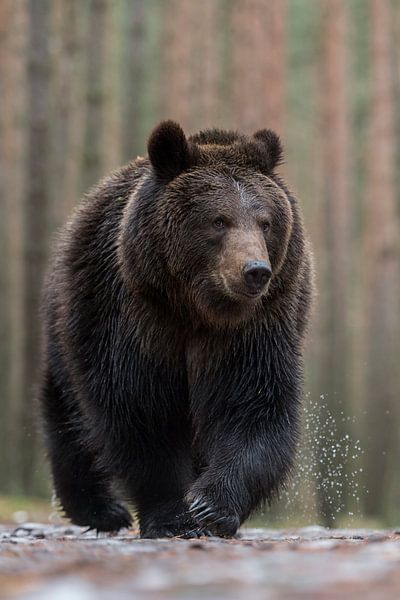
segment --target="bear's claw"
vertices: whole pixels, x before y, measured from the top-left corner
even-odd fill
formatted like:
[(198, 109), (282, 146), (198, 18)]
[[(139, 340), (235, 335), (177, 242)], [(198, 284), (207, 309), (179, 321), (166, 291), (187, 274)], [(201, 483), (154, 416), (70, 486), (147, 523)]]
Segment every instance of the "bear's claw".
[(232, 537), (236, 532), (240, 524), (238, 517), (235, 515), (229, 515), (223, 514), (214, 506), (208, 501), (200, 497), (198, 497), (192, 501), (189, 507), (189, 512), (192, 517), (199, 525), (199, 529), (205, 529), (211, 533), (211, 535), (217, 535), (223, 537)]
[(141, 537), (146, 538), (178, 537), (184, 539), (197, 538), (205, 536), (211, 536), (212, 534), (208, 529), (204, 527), (185, 509), (183, 512), (173, 515), (169, 514), (156, 514), (141, 523)]
[(199, 512), (195, 511), (192, 513), (198, 521), (206, 521), (210, 518), (212, 521), (215, 514), (214, 508), (210, 507), (205, 507), (204, 509)]

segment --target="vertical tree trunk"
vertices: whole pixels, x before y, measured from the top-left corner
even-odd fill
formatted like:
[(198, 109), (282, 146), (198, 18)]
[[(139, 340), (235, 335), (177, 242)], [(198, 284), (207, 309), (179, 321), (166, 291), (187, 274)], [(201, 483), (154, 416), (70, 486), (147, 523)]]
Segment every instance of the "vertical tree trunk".
[(219, 9), (219, 4), (211, 0), (205, 0), (200, 3), (195, 3), (193, 19), (194, 27), (192, 32), (194, 48), (191, 67), (192, 71), (193, 86), (192, 109), (193, 113), (192, 130), (204, 129), (216, 125), (218, 110), (218, 80), (220, 67), (218, 41)]
[[(339, 438), (344, 436), (340, 414), (348, 402), (348, 385), (351, 368), (349, 353), (348, 326), (349, 282), (351, 265), (350, 230), (352, 220), (349, 183), (350, 175), (348, 78), (347, 67), (348, 62), (347, 43), (347, 9), (345, 0), (323, 0), (322, 26), (323, 44), (321, 69), (322, 99), (322, 158), (324, 213), (324, 235), (327, 252), (325, 265), (322, 265), (321, 292), (321, 307), (324, 325), (321, 373), (323, 378), (320, 385), (330, 411), (336, 419)], [(333, 476), (326, 471), (327, 466), (322, 464), (321, 477), (319, 484), (319, 500), (320, 512), (327, 524), (332, 525), (332, 514), (344, 500), (346, 492), (345, 485), (337, 506), (328, 504), (324, 482)], [(343, 461), (343, 457), (338, 456), (338, 461)], [(322, 440), (322, 445), (326, 444), (327, 440)]]
[(121, 64), (122, 46), (121, 33), (119, 29), (120, 15), (123, 6), (118, 2), (114, 3), (107, 2), (105, 14), (103, 82), (104, 96), (104, 102), (102, 114), (102, 127), (101, 150), (103, 156), (102, 171), (101, 176), (120, 166), (122, 159), (122, 139), (123, 125), (121, 117), (122, 93), (122, 73)]
[(278, 132), (283, 129), (286, 100), (285, 79), (287, 58), (286, 53), (286, 0), (271, 0), (267, 4), (262, 0), (239, 0), (234, 3), (232, 22), (234, 40), (233, 55), (233, 96), (235, 125), (250, 133), (263, 127), (277, 128)]
[[(400, 38), (400, 4), (396, 2), (392, 4), (393, 20), (392, 42), (393, 66), (394, 106), (399, 108), (400, 104), (400, 46), (398, 42)], [(388, 494), (386, 513), (388, 521), (393, 522), (398, 519), (398, 508), (400, 505), (400, 481), (398, 477), (389, 476), (390, 482)], [(393, 447), (394, 449), (389, 459), (388, 469), (390, 474), (396, 474), (398, 469), (398, 459), (400, 456), (400, 404), (397, 402), (393, 408), (392, 419), (396, 424), (396, 433)], [(395, 165), (398, 165), (400, 160), (400, 111), (395, 109), (394, 113), (396, 146)], [(394, 171), (394, 185), (397, 201), (399, 203), (400, 177), (400, 169), (395, 167)], [(397, 285), (400, 296), (400, 273), (398, 273)], [(396, 249), (398, 260), (400, 256), (400, 244)], [(399, 340), (395, 352), (399, 355), (400, 349)], [(398, 335), (400, 335), (400, 317), (397, 326), (398, 328)], [(400, 387), (400, 378), (397, 385)], [(399, 225), (399, 218), (397, 218), (397, 224)]]
[[(2, 340), (0, 344), (0, 411), (2, 415), (0, 422), (0, 456), (4, 457), (3, 462), (0, 466), (0, 489), (3, 489), (8, 476), (7, 464), (5, 464), (6, 440), (6, 435), (8, 420), (8, 407), (7, 403), (8, 387), (7, 383), (9, 362), (6, 345), (3, 341), (9, 338), (8, 300), (7, 293), (7, 258), (6, 225), (7, 214), (6, 205), (2, 199), (6, 195), (4, 166), (5, 160), (4, 133), (4, 120), (0, 114), (0, 211), (0, 340)], [(8, 3), (4, 2), (0, 6), (0, 88), (3, 89), (5, 83), (8, 57), (7, 52), (8, 48), (7, 31), (9, 27), (10, 13)], [(3, 112), (4, 110), (4, 97), (3, 99)]]
[(233, 106), (232, 117), (236, 127), (250, 133), (260, 128), (263, 119), (261, 110), (262, 104), (259, 99), (264, 97), (265, 68), (266, 38), (264, 28), (265, 24), (263, 10), (259, 0), (236, 0), (233, 5), (232, 20), (233, 39), (232, 58), (232, 94)]
[(0, 71), (0, 83), (2, 91), (2, 109), (0, 113), (0, 171), (1, 216), (1, 255), (2, 259), (1, 304), (1, 342), (2, 350), (1, 373), (1, 425), (0, 454), (1, 458), (0, 489), (14, 493), (21, 490), (21, 423), (23, 408), (22, 400), (24, 387), (23, 358), (23, 347), (25, 328), (24, 301), (25, 278), (23, 256), (24, 170), (26, 141), (25, 132), (25, 117), (27, 109), (26, 84), (26, 60), (27, 52), (26, 43), (28, 19), (27, 0), (7, 0), (1, 3), (0, 24), (1, 28)]
[(264, 111), (264, 125), (276, 130), (278, 134), (283, 135), (285, 130), (286, 106), (286, 100), (287, 92), (286, 88), (287, 78), (287, 46), (288, 42), (287, 33), (287, 4), (286, 0), (271, 0), (268, 4), (266, 30), (264, 34), (267, 44), (266, 59), (266, 68), (264, 88), (264, 96), (265, 100)]
[(86, 71), (86, 100), (84, 112), (85, 125), (84, 140), (84, 151), (82, 169), (82, 188), (86, 191), (90, 186), (94, 185), (103, 173), (103, 155), (104, 149), (102, 145), (103, 139), (103, 112), (105, 99), (104, 86), (104, 72), (107, 4), (106, 0), (90, 0), (89, 7), (89, 16), (85, 37), (87, 42)]
[(22, 466), (21, 470), (23, 485), (26, 492), (32, 492), (35, 476), (35, 462), (37, 455), (36, 427), (33, 404), (34, 387), (38, 374), (38, 352), (40, 336), (39, 305), (47, 258), (48, 234), (47, 217), (49, 209), (48, 183), (49, 177), (49, 125), (48, 118), (50, 107), (49, 101), (50, 53), (48, 41), (49, 37), (49, 20), (52, 6), (49, 0), (29, 0), (28, 93), (29, 104), (28, 113), (28, 151), (26, 167), (26, 189), (23, 227), (24, 243), (25, 288), (24, 303), (25, 323), (23, 357), (24, 382), (23, 397), (23, 411), (21, 429), (23, 437), (22, 452)]
[(192, 108), (192, 103), (194, 99), (193, 91), (196, 75), (194, 68), (194, 45), (193, 34), (194, 28), (199, 25), (193, 20), (196, 13), (196, 3), (185, 0), (171, 0), (171, 2), (163, 4), (165, 25), (164, 42), (166, 51), (164, 59), (163, 88), (162, 92), (165, 100), (165, 105), (161, 115), (165, 118), (171, 118), (179, 121), (185, 131), (190, 132), (194, 129), (193, 124), (194, 116)]
[(398, 447), (396, 441), (397, 429), (399, 377), (398, 372), (399, 342), (399, 271), (398, 267), (399, 245), (399, 222), (396, 204), (395, 171), (394, 156), (396, 145), (395, 110), (393, 82), (393, 51), (392, 22), (393, 16), (390, 0), (371, 0), (372, 34), (372, 94), (370, 114), (369, 169), (368, 193), (366, 211), (367, 219), (365, 231), (365, 281), (364, 294), (366, 299), (367, 333), (367, 363), (366, 367), (367, 409), (366, 485), (369, 492), (365, 499), (365, 508), (368, 515), (380, 517), (384, 512), (390, 478), (394, 474), (389, 472), (390, 457)]
[(124, 37), (124, 52), (123, 71), (124, 75), (123, 82), (123, 94), (121, 112), (123, 116), (123, 152), (124, 160), (135, 158), (138, 153), (143, 151), (141, 145), (143, 132), (141, 130), (141, 120), (144, 110), (143, 104), (144, 90), (144, 74), (146, 70), (145, 49), (145, 35), (146, 31), (145, 26), (146, 9), (145, 0), (125, 0), (123, 7), (123, 16), (124, 22), (122, 26)]
[(54, 66), (51, 87), (52, 111), (49, 119), (51, 128), (51, 186), (50, 221), (56, 228), (69, 216), (81, 193), (80, 184), (83, 148), (84, 122), (82, 107), (85, 99), (84, 86), (83, 58), (85, 26), (87, 22), (87, 3), (83, 3), (78, 0), (58, 0), (53, 2), (52, 36), (53, 44), (53, 60)]

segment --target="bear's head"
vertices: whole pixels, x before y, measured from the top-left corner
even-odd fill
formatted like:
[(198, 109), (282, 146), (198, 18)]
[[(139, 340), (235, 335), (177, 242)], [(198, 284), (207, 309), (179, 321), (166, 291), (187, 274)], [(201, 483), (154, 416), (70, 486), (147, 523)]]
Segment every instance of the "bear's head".
[(133, 198), (123, 224), (123, 242), (128, 250), (125, 254), (130, 268), (124, 272), (143, 293), (151, 296), (172, 299), (177, 309), (192, 314), (194, 309), (202, 321), (216, 325), (237, 322), (251, 317), (268, 297), (269, 289), (284, 263), (292, 228), (293, 218), (291, 204), (285, 192), (274, 177), (274, 169), (281, 162), (282, 150), (278, 136), (270, 130), (260, 130), (250, 137), (235, 133), (218, 130), (208, 130), (187, 138), (179, 125), (170, 120), (160, 124), (153, 132), (148, 142), (149, 168)]

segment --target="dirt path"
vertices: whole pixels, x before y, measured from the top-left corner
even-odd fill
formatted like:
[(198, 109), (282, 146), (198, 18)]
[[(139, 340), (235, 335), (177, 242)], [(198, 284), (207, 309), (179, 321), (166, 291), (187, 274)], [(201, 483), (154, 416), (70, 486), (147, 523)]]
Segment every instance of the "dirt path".
[(400, 599), (400, 532), (361, 530), (327, 530), (316, 526), (295, 530), (244, 529), (239, 539), (229, 541), (217, 539), (183, 540), (140, 540), (134, 532), (112, 537), (96, 537), (91, 533), (82, 534), (82, 529), (30, 524), (16, 529), (0, 525), (0, 598), (15, 598), (27, 600), (63, 600), (188, 599), (267, 599), (316, 599), (361, 598), (365, 600)]

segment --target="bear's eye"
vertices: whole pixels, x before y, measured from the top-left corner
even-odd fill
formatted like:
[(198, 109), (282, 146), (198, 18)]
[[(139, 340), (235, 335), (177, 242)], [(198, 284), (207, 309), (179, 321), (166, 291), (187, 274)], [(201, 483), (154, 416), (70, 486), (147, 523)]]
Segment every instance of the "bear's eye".
[(217, 230), (222, 230), (226, 228), (226, 224), (224, 220), (220, 217), (218, 217), (218, 218), (214, 220), (213, 225)]
[(262, 230), (265, 232), (269, 231), (270, 227), (270, 222), (268, 221), (266, 221), (262, 223)]

